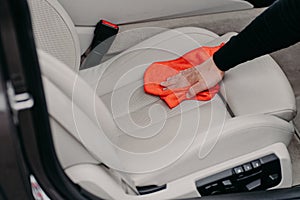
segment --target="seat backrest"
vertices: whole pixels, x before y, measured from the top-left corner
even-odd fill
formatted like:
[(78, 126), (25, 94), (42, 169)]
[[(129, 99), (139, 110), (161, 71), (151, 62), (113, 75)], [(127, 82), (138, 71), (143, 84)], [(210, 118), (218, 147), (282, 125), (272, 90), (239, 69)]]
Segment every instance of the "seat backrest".
[(79, 70), (80, 62), (80, 46), (78, 36), (76, 32), (75, 27), (71, 19), (62, 6), (55, 0), (27, 0), (29, 5), (32, 21), (34, 36), (37, 47), (55, 57), (74, 70), (77, 71)]

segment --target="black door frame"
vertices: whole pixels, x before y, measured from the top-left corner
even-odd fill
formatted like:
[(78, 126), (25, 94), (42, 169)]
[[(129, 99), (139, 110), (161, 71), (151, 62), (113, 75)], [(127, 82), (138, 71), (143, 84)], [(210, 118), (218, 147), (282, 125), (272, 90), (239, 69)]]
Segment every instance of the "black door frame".
[[(49, 122), (48, 115), (39, 66), (33, 37), (32, 28), (28, 6), (26, 0), (0, 0), (0, 35), (2, 55), (4, 63), (1, 68), (2, 72), (6, 72), (7, 74), (5, 82), (2, 86), (7, 102), (13, 102), (14, 95), (8, 100), (6, 93), (8, 80), (11, 84), (11, 88), (16, 95), (24, 96), (25, 93), (35, 104), (31, 107), (25, 107), (18, 110), (14, 109), (12, 105), (7, 104), (10, 108), (10, 112), (18, 122), (14, 124), (18, 132), (17, 137), (14, 139), (20, 143), (20, 148), (14, 150), (20, 152), (18, 153), (23, 156), (24, 164), (21, 159), (15, 158), (15, 162), (18, 162), (19, 166), (26, 166), (27, 168), (22, 168), (18, 171), (20, 176), (24, 175), (29, 185), (29, 174), (33, 175), (49, 198), (57, 200), (64, 199), (87, 199), (84, 195), (88, 194), (77, 185), (73, 184), (69, 178), (64, 173), (59, 163), (54, 149)], [(4, 180), (1, 185), (9, 185), (10, 191), (2, 187), (3, 193), (7, 194), (12, 191), (15, 187), (11, 180)], [(24, 190), (20, 189), (19, 190), (27, 193), (32, 191)], [(21, 198), (12, 198), (16, 200)], [(25, 175), (22, 170), (26, 171)]]

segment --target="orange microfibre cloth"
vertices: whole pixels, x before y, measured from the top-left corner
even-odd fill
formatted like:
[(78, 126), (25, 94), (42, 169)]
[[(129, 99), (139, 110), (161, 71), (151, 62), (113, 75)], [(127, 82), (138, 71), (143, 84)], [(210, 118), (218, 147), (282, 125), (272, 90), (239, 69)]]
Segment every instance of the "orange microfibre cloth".
[[(193, 50), (174, 60), (166, 61), (156, 62), (150, 65), (146, 70), (144, 74), (144, 89), (146, 93), (154, 95), (160, 96), (160, 98), (166, 102), (169, 108), (173, 108), (183, 101), (188, 99), (185, 94), (188, 92), (189, 87), (181, 88), (170, 90), (163, 90), (164, 87), (160, 85), (161, 82), (166, 81), (167, 78), (175, 75), (181, 71), (198, 65), (202, 63), (208, 59), (218, 50), (225, 44), (223, 42), (221, 45), (214, 47), (201, 47)], [(220, 88), (218, 84), (208, 90), (199, 93), (194, 97), (189, 100), (194, 100), (207, 101), (213, 98)]]

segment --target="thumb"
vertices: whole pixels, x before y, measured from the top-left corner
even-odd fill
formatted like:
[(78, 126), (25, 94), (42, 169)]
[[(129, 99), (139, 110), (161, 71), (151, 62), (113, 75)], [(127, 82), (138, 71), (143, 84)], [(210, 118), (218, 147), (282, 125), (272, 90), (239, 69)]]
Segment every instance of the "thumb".
[(186, 95), (187, 98), (191, 98), (195, 96), (198, 93), (203, 91), (207, 89), (207, 86), (205, 84), (198, 82), (196, 83), (192, 86), (189, 89), (189, 90)]

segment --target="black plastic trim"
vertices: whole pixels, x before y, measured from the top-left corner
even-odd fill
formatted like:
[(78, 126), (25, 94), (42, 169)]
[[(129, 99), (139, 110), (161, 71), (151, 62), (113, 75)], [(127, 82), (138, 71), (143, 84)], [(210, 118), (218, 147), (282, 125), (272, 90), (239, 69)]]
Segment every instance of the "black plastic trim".
[(245, 0), (252, 4), (255, 8), (267, 7), (273, 4), (276, 0)]
[(275, 186), (279, 184), (282, 178), (281, 171), (280, 161), (275, 154), (271, 154), (261, 158), (247, 162), (233, 168), (225, 170), (221, 172), (207, 177), (196, 181), (196, 185), (197, 189), (201, 196), (206, 196), (211, 195), (232, 193), (243, 192), (247, 192), (257, 190), (264, 190)]
[(136, 187), (140, 195), (143, 195), (152, 193), (157, 192), (163, 190), (167, 188), (167, 187), (166, 183), (165, 185), (158, 186), (154, 185), (142, 186), (138, 186)]
[(285, 189), (280, 189), (265, 191), (258, 191), (241, 193), (227, 194), (220, 195), (208, 196), (194, 198), (190, 198), (187, 200), (257, 200), (261, 199), (268, 200), (296, 200), (300, 199), (300, 186), (296, 186), (296, 187)]

